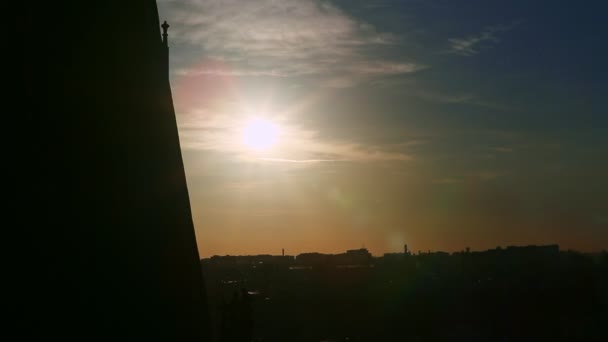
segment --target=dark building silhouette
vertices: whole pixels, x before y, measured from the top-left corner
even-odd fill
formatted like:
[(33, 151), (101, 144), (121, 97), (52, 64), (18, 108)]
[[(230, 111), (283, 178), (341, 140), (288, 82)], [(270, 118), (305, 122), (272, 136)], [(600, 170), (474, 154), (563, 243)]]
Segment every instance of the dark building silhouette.
[(313, 252), (314, 253), (302, 253), (296, 256), (295, 261), (298, 265), (340, 265), (369, 265), (372, 260), (372, 256), (367, 249), (363, 248), (359, 249), (348, 250), (344, 253), (336, 254), (325, 254)]
[(409, 256), (404, 253), (390, 253), (370, 259), (368, 268), (353, 263), (366, 257), (366, 250), (353, 250), (349, 255), (360, 255), (342, 264), (349, 253), (331, 254), (303, 253), (286, 263), (277, 255), (214, 257), (201, 260), (209, 285), (209, 300), (218, 308), (216, 326), (222, 341), (501, 341), (604, 341), (608, 335), (608, 324), (606, 253), (587, 254), (560, 250), (558, 245), (540, 246), (512, 246), (481, 251), (447, 253), (436, 250)]
[(18, 203), (19, 229), (27, 233), (27, 261), (22, 261), (30, 276), (24, 299), (22, 318), (28, 328), (21, 333), (38, 333), (46, 340), (64, 340), (204, 341), (207, 337), (207, 311), (204, 286), (198, 255), (168, 76), (168, 24), (160, 25), (155, 0), (105, 1), (32, 2), (23, 4), (15, 24), (20, 34), (15, 53), (22, 57), (19, 82), (21, 110), (18, 114), (19, 126), (28, 135), (27, 142), (20, 146), (21, 162), (15, 164), (20, 174), (15, 183), (23, 184)]

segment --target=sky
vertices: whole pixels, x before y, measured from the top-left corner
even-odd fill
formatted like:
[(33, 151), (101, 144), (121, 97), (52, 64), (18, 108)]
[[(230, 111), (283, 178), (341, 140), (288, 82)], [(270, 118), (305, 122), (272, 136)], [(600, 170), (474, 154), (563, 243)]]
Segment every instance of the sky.
[(608, 65), (606, 6), (603, 1), (570, 1), (332, 0), (158, 0), (160, 19), (169, 22), (170, 77), (200, 257), (215, 255), (280, 254), (283, 247), (288, 255), (309, 252), (337, 253), (365, 246), (373, 255), (401, 251), (406, 243), (411, 251), (441, 251), (480, 250), (510, 245), (559, 244), (562, 249), (593, 251), (608, 248)]

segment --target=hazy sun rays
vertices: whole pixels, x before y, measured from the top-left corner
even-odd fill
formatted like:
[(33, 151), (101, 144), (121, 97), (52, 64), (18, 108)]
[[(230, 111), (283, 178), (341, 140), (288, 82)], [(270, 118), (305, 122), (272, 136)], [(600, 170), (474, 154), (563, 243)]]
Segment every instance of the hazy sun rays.
[(361, 141), (364, 137), (353, 137), (349, 139), (331, 139), (327, 132), (328, 127), (322, 127), (311, 122), (308, 117), (312, 107), (320, 102), (333, 91), (319, 92), (313, 91), (297, 96), (288, 104), (276, 99), (274, 91), (252, 90), (248, 88), (236, 91), (226, 99), (212, 105), (193, 108), (190, 112), (180, 116), (180, 138), (185, 149), (203, 150), (216, 152), (232, 159), (245, 162), (241, 167), (248, 168), (263, 165), (270, 169), (274, 168), (277, 164), (291, 164), (291, 167), (315, 167), (319, 164), (353, 162), (362, 163), (407, 161), (411, 158), (402, 151), (395, 151), (389, 146), (369, 144)]

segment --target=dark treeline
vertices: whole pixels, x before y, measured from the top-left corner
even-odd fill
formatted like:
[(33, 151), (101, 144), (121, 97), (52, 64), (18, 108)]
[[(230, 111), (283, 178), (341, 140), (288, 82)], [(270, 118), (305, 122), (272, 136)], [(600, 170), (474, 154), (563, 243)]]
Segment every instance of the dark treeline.
[[(490, 250), (484, 252), (436, 253), (394, 253), (365, 261), (356, 258), (349, 264), (334, 261), (338, 259), (326, 255), (326, 262), (302, 262), (311, 260), (309, 252), (296, 257), (282, 256), (214, 257), (201, 260), (208, 283), (209, 298), (218, 340), (225, 341), (516, 341), (524, 340), (553, 341), (599, 341), (607, 337), (608, 277), (608, 253), (586, 254), (570, 251), (561, 251), (555, 246), (529, 246)], [(238, 337), (233, 330), (242, 332)]]

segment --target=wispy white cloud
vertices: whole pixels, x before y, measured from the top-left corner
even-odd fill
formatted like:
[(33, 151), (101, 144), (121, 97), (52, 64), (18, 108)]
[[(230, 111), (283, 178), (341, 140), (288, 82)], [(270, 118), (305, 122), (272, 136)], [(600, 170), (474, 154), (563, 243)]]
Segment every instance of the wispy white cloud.
[(462, 38), (452, 38), (448, 39), (449, 45), (449, 50), (446, 52), (466, 56), (472, 56), (477, 54), (482, 50), (480, 50), (483, 45), (491, 45), (496, 44), (500, 41), (496, 35), (499, 32), (507, 31), (513, 28), (516, 24), (516, 23), (509, 25), (499, 25), (487, 28), (479, 33)]
[[(361, 162), (406, 161), (412, 157), (398, 150), (360, 143), (354, 138), (340, 141), (323, 138), (317, 131), (303, 128), (276, 117), (282, 127), (282, 135), (276, 148), (263, 155), (255, 155), (240, 143), (240, 135), (247, 118), (243, 115), (262, 101), (243, 91), (244, 79), (254, 77), (293, 78), (283, 83), (297, 83), (300, 76), (303, 83), (310, 81), (318, 88), (348, 88), (369, 80), (412, 73), (427, 67), (411, 60), (378, 57), (392, 55), (384, 52), (400, 46), (400, 38), (386, 32), (381, 32), (370, 24), (352, 17), (329, 1), (307, 0), (160, 0), (159, 4), (163, 19), (171, 23), (170, 40), (172, 51), (178, 58), (172, 60), (175, 79), (180, 137), (183, 148), (219, 152), (253, 162), (313, 164), (328, 162)], [(318, 97), (315, 90), (311, 102)], [(233, 82), (237, 77), (243, 82)], [(281, 111), (268, 111), (275, 114)]]
[(223, 67), (201, 65), (195, 62), (184, 62), (176, 68), (180, 75), (202, 75), (265, 76), (284, 77), (288, 76), (311, 75), (350, 80), (338, 82), (342, 87), (352, 85), (364, 79), (376, 76), (405, 74), (417, 71), (426, 67), (410, 61), (381, 59), (373, 56), (376, 49), (393, 46), (399, 43), (399, 39), (389, 33), (380, 32), (369, 24), (351, 17), (330, 2), (310, 0), (193, 0), (181, 1), (165, 0), (159, 2), (161, 12), (167, 13), (169, 21), (176, 22), (172, 25), (171, 38), (179, 47), (182, 55), (189, 55), (191, 60), (198, 58), (221, 61)]
[(320, 64), (315, 66), (312, 60), (308, 66), (306, 63), (287, 65), (278, 65), (268, 68), (260, 66), (247, 67), (243, 68), (237, 67), (233, 67), (228, 64), (210, 66), (206, 65), (194, 67), (181, 68), (176, 71), (176, 74), (182, 76), (197, 76), (201, 75), (222, 76), (239, 76), (243, 77), (254, 76), (262, 76), (285, 77), (308, 75), (319, 75), (329, 71), (333, 73), (349, 79), (348, 85), (354, 84), (351, 80), (360, 79), (369, 76), (376, 76), (402, 74), (410, 73), (424, 69), (426, 66), (410, 63), (401, 63), (382, 61), (351, 62), (351, 64), (324, 65)]
[(295, 159), (275, 158), (259, 158), (259, 160), (274, 162), (298, 163), (310, 163), (331, 162), (338, 162), (343, 160), (333, 159), (307, 159), (299, 160)]

